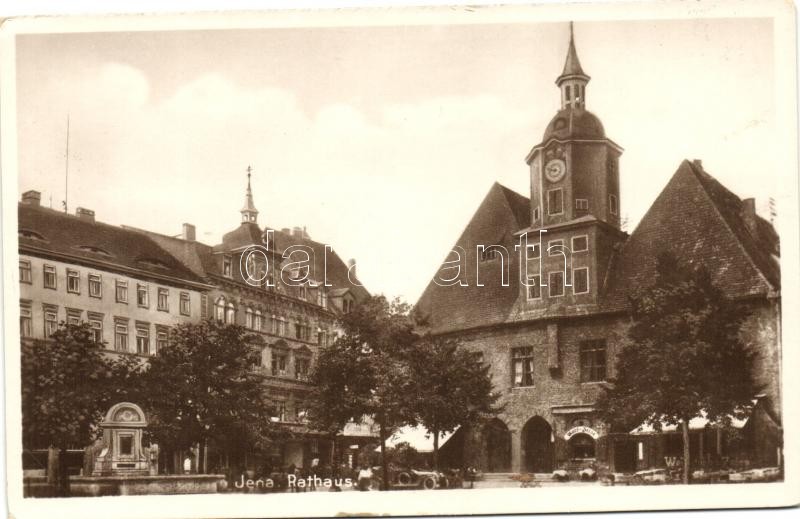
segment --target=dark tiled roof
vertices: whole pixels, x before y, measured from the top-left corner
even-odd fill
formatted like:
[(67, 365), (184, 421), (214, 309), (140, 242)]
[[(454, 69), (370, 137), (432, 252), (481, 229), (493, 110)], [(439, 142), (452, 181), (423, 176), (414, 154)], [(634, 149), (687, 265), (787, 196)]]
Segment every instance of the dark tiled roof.
[[(529, 199), (495, 182), (453, 248), (462, 248), (466, 256), (464, 278), (469, 286), (440, 286), (431, 281), (416, 305), (416, 311), (429, 319), (432, 331), (445, 331), (506, 322), (518, 294), (518, 279), (514, 273), (518, 271), (518, 255), (514, 253), (515, 238), (513, 232), (529, 226)], [(485, 286), (477, 286), (476, 269), (478, 258), (476, 247), (480, 244), (486, 245), (501, 244), (510, 252), (509, 286), (503, 287), (500, 281), (500, 260), (481, 264), (481, 281)]]
[(763, 296), (780, 287), (780, 273), (778, 264), (769, 253), (778, 254), (778, 237), (771, 225), (759, 217), (759, 236), (753, 236), (748, 230), (741, 215), (743, 202), (693, 162), (684, 161), (652, 205), (623, 247), (612, 278), (612, 285), (606, 305), (611, 308), (625, 308), (628, 295), (651, 284), (655, 274), (656, 257), (663, 251), (670, 251), (687, 264), (706, 267), (718, 287), (729, 297)]
[(544, 144), (552, 138), (563, 139), (605, 139), (605, 134), (603, 126), (599, 118), (587, 110), (580, 108), (567, 107), (561, 110), (555, 115), (546, 128), (542, 141)]
[[(120, 267), (124, 269), (133, 269), (159, 277), (165, 276), (196, 283), (202, 282), (202, 279), (147, 236), (134, 230), (84, 219), (47, 208), (18, 204), (18, 225), (20, 232), (19, 242), (20, 248), (34, 248), (61, 256), (67, 255), (78, 261), (91, 265), (107, 265), (103, 268)], [(44, 239), (24, 237), (31, 232), (35, 233)]]
[[(322, 282), (322, 273), (326, 270), (325, 255), (325, 245), (305, 237), (296, 236), (282, 231), (269, 228), (260, 229), (256, 223), (242, 223), (239, 227), (224, 235), (222, 243), (212, 247), (198, 242), (190, 242), (180, 239), (144, 231), (162, 246), (180, 259), (196, 273), (206, 279), (222, 276), (221, 262), (216, 259), (221, 253), (240, 251), (251, 245), (263, 245), (262, 237), (267, 229), (274, 231), (274, 250), (281, 253), (287, 248), (294, 245), (304, 245), (313, 249), (314, 273), (311, 277)], [(347, 289), (351, 290), (356, 300), (362, 300), (370, 295), (364, 287), (349, 282), (347, 266), (334, 250), (329, 250), (327, 257), (327, 281), (332, 287), (332, 295), (343, 294)], [(244, 280), (239, 280), (240, 284), (245, 285)]]
[[(580, 315), (624, 311), (628, 304), (628, 296), (648, 286), (654, 280), (656, 259), (662, 251), (670, 251), (690, 265), (702, 265), (709, 271), (715, 283), (730, 297), (767, 296), (780, 287), (780, 270), (776, 259), (779, 253), (778, 237), (770, 223), (757, 217), (757, 234), (750, 233), (742, 215), (744, 202), (696, 165), (685, 160), (654, 202), (633, 233), (617, 251), (611, 261), (607, 291), (601, 295), (598, 305), (581, 310)], [(476, 244), (502, 243), (512, 252), (514, 243), (513, 234), (529, 227), (529, 217), (522, 210), (528, 203), (527, 199), (495, 183), (455, 245), (466, 250), (466, 280), (470, 286), (440, 286), (431, 281), (416, 306), (422, 315), (429, 317), (431, 330), (435, 332), (454, 331), (536, 319), (577, 316), (577, 311), (560, 312), (556, 306), (536, 316), (518, 312), (518, 276), (509, 275), (509, 287), (500, 286), (498, 273), (481, 267), (483, 287), (475, 287)], [(511, 273), (516, 272), (518, 255), (511, 253)]]

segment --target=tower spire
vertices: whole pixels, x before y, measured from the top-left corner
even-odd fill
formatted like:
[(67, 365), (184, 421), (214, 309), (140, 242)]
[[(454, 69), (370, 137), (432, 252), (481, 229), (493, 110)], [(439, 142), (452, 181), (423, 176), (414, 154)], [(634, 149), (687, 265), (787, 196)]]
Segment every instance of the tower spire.
[(242, 223), (257, 223), (258, 210), (254, 206), (251, 184), (251, 176), (252, 168), (248, 165), (247, 170), (247, 186), (244, 206), (241, 210), (242, 219)]
[(585, 108), (585, 87), (591, 78), (583, 72), (576, 50), (574, 39), (574, 32), (573, 23), (570, 21), (569, 28), (570, 36), (567, 54), (563, 71), (556, 81), (562, 92), (562, 108)]

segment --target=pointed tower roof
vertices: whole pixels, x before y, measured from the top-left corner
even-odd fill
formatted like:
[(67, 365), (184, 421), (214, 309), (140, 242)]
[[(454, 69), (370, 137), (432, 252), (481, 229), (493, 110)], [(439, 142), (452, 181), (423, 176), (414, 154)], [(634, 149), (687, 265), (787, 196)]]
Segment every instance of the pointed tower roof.
[(257, 219), (258, 211), (254, 205), (250, 180), (252, 168), (248, 165), (247, 172), (247, 185), (245, 203), (241, 210), (242, 218), (242, 223), (256, 223)]
[(574, 41), (573, 23), (570, 21), (570, 37), (567, 55), (563, 71), (561, 75), (557, 79), (555, 84), (560, 85), (564, 80), (574, 78), (580, 78), (588, 82), (590, 78), (582, 69), (577, 53)]

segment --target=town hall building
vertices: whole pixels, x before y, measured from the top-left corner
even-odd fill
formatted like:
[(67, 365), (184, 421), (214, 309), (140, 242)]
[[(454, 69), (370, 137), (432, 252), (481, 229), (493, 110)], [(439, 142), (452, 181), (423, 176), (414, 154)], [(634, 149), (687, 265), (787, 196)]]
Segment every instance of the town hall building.
[(587, 88), (590, 78), (581, 67), (571, 30), (564, 72), (556, 79), (562, 105), (526, 157), (530, 178), (529, 198), (495, 182), (417, 304), (417, 311), (427, 317), (431, 333), (457, 338), (488, 365), (502, 411), (490, 420), (461, 428), (442, 448), (443, 459), (456, 466), (473, 466), (484, 472), (549, 473), (560, 469), (575, 472), (586, 466), (620, 472), (631, 472), (650, 467), (663, 467), (670, 456), (681, 456), (681, 439), (667, 428), (660, 435), (640, 429), (616, 433), (597, 417), (594, 403), (615, 374), (615, 358), (626, 339), (629, 324), (628, 297), (653, 282), (657, 255), (668, 250), (690, 265), (704, 265), (724, 294), (753, 310), (742, 332), (747, 342), (758, 350), (757, 380), (764, 386), (749, 420), (734, 425), (741, 428), (745, 446), (736, 451), (718, 428), (699, 419), (692, 421), (691, 450), (697, 462), (742, 456), (757, 466), (778, 466), (781, 457), (780, 338), (780, 296), (779, 239), (771, 224), (756, 214), (754, 199), (740, 199), (705, 171), (700, 161), (683, 161), (631, 235), (621, 229), (619, 160), (624, 150), (607, 136), (599, 118), (588, 111)]

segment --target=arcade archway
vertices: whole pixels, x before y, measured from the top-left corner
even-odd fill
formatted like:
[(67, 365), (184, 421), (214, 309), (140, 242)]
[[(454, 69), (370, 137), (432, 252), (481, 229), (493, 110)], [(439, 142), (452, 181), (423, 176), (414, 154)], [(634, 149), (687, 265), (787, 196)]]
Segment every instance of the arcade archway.
[(482, 433), (485, 456), (485, 461), (484, 472), (509, 472), (511, 468), (511, 434), (507, 427), (501, 420), (494, 418), (485, 425)]
[(548, 422), (539, 416), (535, 416), (526, 423), (522, 430), (523, 464), (525, 471), (532, 473), (549, 473), (553, 471), (554, 467), (554, 444), (553, 440), (552, 429)]

